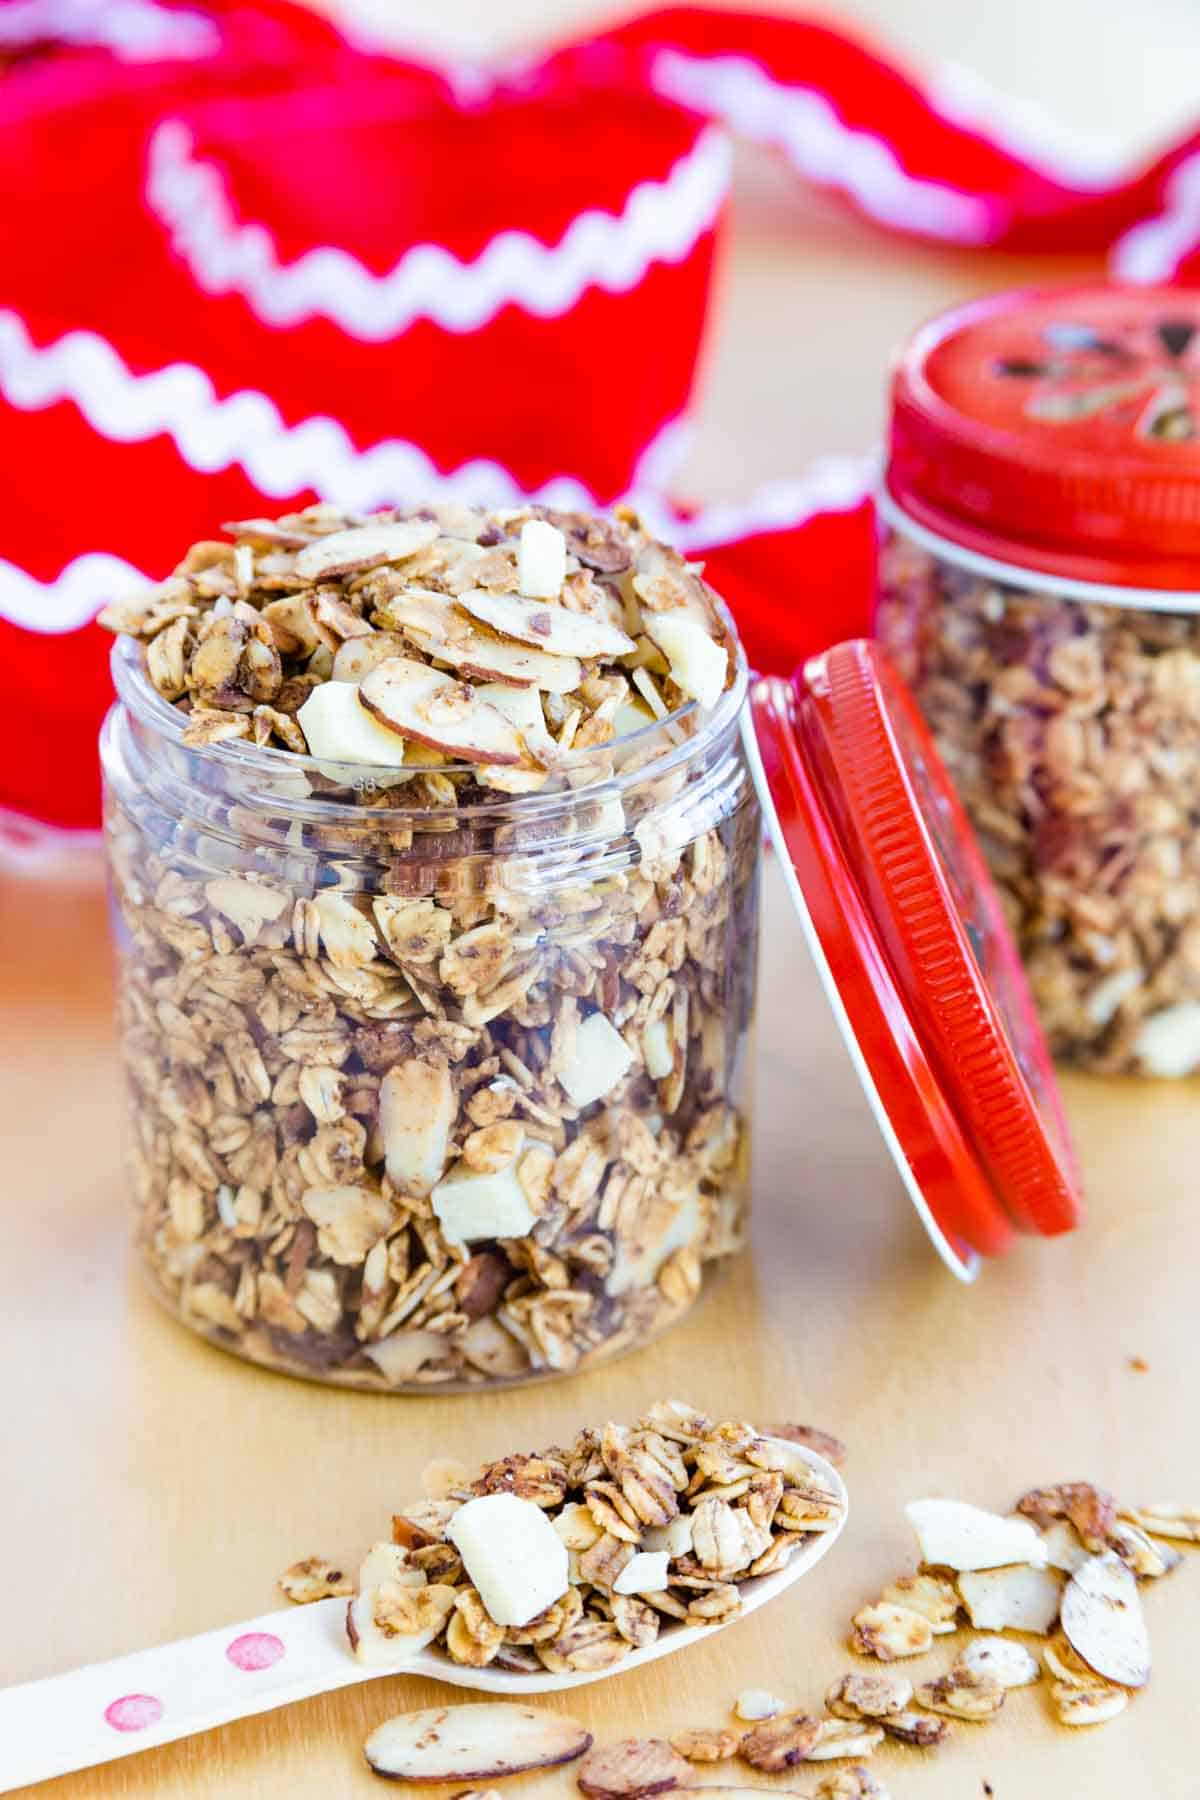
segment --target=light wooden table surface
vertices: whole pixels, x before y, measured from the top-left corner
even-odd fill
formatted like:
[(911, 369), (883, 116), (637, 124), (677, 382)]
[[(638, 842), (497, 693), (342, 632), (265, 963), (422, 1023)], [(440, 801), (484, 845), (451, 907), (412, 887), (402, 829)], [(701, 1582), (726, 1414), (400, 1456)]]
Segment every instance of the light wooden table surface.
[[(800, 947), (774, 869), (766, 886), (753, 1248), (688, 1322), (654, 1349), (587, 1377), (489, 1399), (401, 1401), (327, 1391), (256, 1372), (189, 1337), (145, 1298), (127, 1258), (104, 903), (96, 879), (46, 885), (0, 876), (0, 1108), (5, 1192), (0, 1214), (0, 1347), (5, 1415), (0, 1428), (0, 1541), (6, 1549), (0, 1683), (21, 1681), (253, 1615), (278, 1603), (273, 1579), (294, 1558), (319, 1550), (353, 1562), (435, 1453), (466, 1458), (563, 1439), (581, 1421), (628, 1416), (664, 1393), (755, 1419), (808, 1418), (848, 1438), (853, 1517), (839, 1550), (782, 1608), (734, 1628), (688, 1656), (571, 1697), (599, 1738), (723, 1721), (728, 1702), (749, 1684), (814, 1704), (845, 1663), (845, 1621), (911, 1555), (901, 1505), (920, 1493), (947, 1493), (1003, 1508), (1028, 1484), (1093, 1477), (1134, 1498), (1200, 1500), (1195, 1396), (1200, 1089), (1069, 1081), (1067, 1094), (1090, 1184), (1091, 1220), (1074, 1240), (1024, 1245), (968, 1291), (937, 1264), (889, 1167)], [(825, 451), (865, 448), (878, 424), (886, 356), (918, 318), (961, 295), (1044, 275), (1047, 267), (886, 244), (754, 163), (745, 166), (691, 481), (696, 494), (727, 497)], [(994, 1727), (963, 1727), (937, 1760), (889, 1748), (874, 1760), (898, 1800), (1196, 1800), (1193, 1680), (1200, 1555), (1147, 1600), (1159, 1668), (1151, 1691), (1111, 1727), (1068, 1736), (1049, 1722), (1044, 1693), (1015, 1694)], [(950, 0), (857, 0), (851, 12), (926, 54), (939, 47), (1093, 128), (1116, 122), (1127, 145), (1145, 144), (1191, 103), (1200, 17), (1178, 0), (1074, 0), (983, 9)], [(388, 1714), (447, 1693), (392, 1679), (244, 1723), (39, 1790), (56, 1796), (331, 1800), (380, 1792), (360, 1759), (365, 1733)], [(581, 16), (572, 0), (517, 0), (502, 13), (510, 35)], [(483, 0), (441, 0), (438, 29), (503, 33)], [(387, 0), (392, 22), (430, 24), (425, 0)], [(563, 1775), (512, 1785), (514, 1795), (574, 1794)]]

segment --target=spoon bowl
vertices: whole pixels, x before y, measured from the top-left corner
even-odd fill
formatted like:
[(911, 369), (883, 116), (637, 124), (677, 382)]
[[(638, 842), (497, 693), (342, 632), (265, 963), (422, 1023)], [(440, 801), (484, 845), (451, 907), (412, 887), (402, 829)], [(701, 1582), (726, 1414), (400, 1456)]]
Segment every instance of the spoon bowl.
[(113, 1760), (252, 1715), (380, 1677), (408, 1674), (517, 1701), (539, 1694), (560, 1692), (622, 1675), (705, 1640), (780, 1597), (829, 1553), (843, 1530), (849, 1509), (845, 1485), (832, 1465), (808, 1448), (788, 1443), (789, 1453), (804, 1460), (841, 1503), (838, 1521), (831, 1529), (810, 1534), (783, 1569), (739, 1583), (742, 1606), (733, 1619), (700, 1625), (666, 1622), (652, 1645), (632, 1649), (619, 1663), (605, 1670), (530, 1673), (460, 1665), (433, 1645), (390, 1664), (360, 1663), (352, 1653), (346, 1631), (347, 1602), (340, 1597), (284, 1609), (235, 1625), (0, 1691), (0, 1793)]

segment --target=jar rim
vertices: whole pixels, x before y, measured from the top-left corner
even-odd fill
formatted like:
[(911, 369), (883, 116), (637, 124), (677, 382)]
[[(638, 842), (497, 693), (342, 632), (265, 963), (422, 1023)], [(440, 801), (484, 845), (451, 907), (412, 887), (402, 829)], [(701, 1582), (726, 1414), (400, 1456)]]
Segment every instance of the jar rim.
[[(695, 734), (680, 739), (672, 728), (698, 717), (698, 703), (692, 700), (666, 717), (603, 745), (563, 753), (555, 784), (523, 795), (495, 789), (494, 798), (457, 809), (464, 820), (504, 808), (528, 818), (585, 797), (618, 794), (635, 785), (656, 780), (705, 751), (736, 727), (748, 691), (749, 671), (742, 643), (726, 606), (720, 602), (722, 621), (735, 659), (734, 680)], [(234, 739), (196, 746), (182, 743), (187, 718), (159, 693), (147, 677), (140, 642), (122, 634), (110, 652), (110, 668), (118, 702), (134, 716), (163, 734), (175, 747), (234, 777), (271, 779), (299, 775), (330, 780), (330, 770), (346, 771), (345, 786), (380, 790), (397, 788), (410, 776), (421, 772), (475, 776), (479, 764), (447, 763), (425, 771), (308, 755)], [(617, 744), (626, 758), (659, 740), (662, 753), (591, 781), (572, 786), (571, 777)], [(344, 815), (362, 819), (360, 805), (311, 788), (302, 803), (331, 819)], [(409, 817), (444, 810), (434, 802), (371, 808), (379, 824), (391, 817)]]
[(1139, 611), (1151, 611), (1172, 614), (1200, 613), (1200, 589), (1140, 588), (1069, 577), (1044, 568), (1009, 562), (969, 547), (937, 531), (913, 515), (889, 488), (885, 478), (878, 483), (874, 496), (875, 509), (884, 522), (943, 561), (1029, 592), (1048, 591), (1057, 597)]

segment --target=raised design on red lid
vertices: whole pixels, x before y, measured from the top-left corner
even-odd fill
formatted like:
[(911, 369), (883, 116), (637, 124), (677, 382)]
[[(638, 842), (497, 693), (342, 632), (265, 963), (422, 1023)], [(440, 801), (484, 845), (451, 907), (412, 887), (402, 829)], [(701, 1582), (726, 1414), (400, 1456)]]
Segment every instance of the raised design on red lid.
[(1200, 587), (1200, 293), (1190, 290), (1129, 288), (1110, 285), (1016, 292), (988, 298), (944, 314), (918, 331), (898, 365), (893, 380), (887, 487), (895, 502), (919, 523), (975, 553), (1065, 578), (1113, 585), (1195, 591)]
[(1050, 1234), (1070, 1229), (1080, 1217), (1078, 1178), (1050, 1061), (996, 894), (969, 826), (911, 698), (877, 646), (851, 642), (813, 660), (793, 683), (761, 682), (751, 698), (770, 815), (799, 887), (798, 904), (861, 1075), (913, 1196), (948, 1263), (969, 1247), (993, 1256), (1007, 1247), (1014, 1227)]

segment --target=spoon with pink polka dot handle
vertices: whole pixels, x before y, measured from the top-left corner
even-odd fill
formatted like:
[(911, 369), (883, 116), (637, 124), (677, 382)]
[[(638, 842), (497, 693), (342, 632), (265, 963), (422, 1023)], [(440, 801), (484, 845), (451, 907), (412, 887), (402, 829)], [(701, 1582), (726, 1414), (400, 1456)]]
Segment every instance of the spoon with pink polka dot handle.
[[(530, 1695), (560, 1691), (621, 1674), (688, 1647), (726, 1627), (722, 1623), (693, 1626), (667, 1622), (654, 1644), (632, 1651), (607, 1671), (531, 1674), (458, 1665), (432, 1646), (390, 1666), (361, 1663), (351, 1653), (346, 1632), (346, 1600), (331, 1599), (270, 1613), (253, 1620), (0, 1691), (0, 1793), (102, 1763), (320, 1694), (387, 1675), (412, 1674), (518, 1701)], [(832, 1466), (806, 1448), (799, 1452), (843, 1505), (835, 1528), (808, 1537), (783, 1570), (742, 1583), (740, 1619), (780, 1596), (829, 1552), (845, 1524), (848, 1502), (844, 1484)]]

